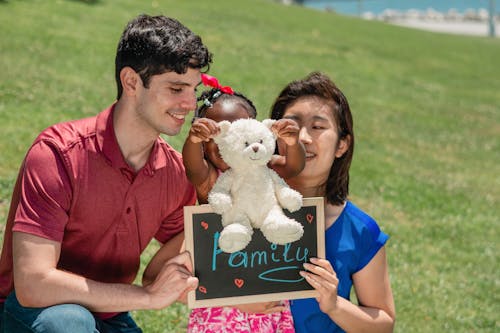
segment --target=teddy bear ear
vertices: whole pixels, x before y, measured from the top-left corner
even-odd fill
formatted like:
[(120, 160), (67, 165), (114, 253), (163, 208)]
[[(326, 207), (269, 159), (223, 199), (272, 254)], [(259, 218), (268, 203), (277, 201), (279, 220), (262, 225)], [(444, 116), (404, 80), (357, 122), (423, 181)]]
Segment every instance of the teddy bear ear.
[(272, 125), (277, 121), (273, 119), (264, 119), (262, 122), (264, 125), (270, 129), (271, 129)]
[(220, 132), (218, 136), (220, 136), (225, 135), (228, 131), (231, 125), (231, 122), (224, 120), (220, 122), (219, 121), (218, 125), (220, 129)]
[(274, 138), (275, 139), (277, 138), (277, 134), (271, 129), (273, 125), (276, 121), (277, 120), (269, 119), (265, 119), (261, 122), (271, 131)]

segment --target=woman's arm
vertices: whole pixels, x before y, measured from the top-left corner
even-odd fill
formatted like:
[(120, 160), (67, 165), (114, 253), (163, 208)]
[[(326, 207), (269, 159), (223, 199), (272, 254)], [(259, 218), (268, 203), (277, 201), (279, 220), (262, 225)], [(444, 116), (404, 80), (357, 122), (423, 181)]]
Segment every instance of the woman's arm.
[(308, 272), (301, 273), (314, 288), (319, 291), (320, 295), (317, 299), (321, 310), (330, 316), (333, 321), (344, 330), (350, 332), (392, 332), (395, 324), (395, 307), (389, 279), (385, 249), (383, 246), (369, 263), (360, 271), (353, 275), (353, 281), (359, 305), (352, 303), (348, 300), (337, 295), (338, 280), (330, 263), (324, 259), (310, 259), (313, 264), (304, 264)]

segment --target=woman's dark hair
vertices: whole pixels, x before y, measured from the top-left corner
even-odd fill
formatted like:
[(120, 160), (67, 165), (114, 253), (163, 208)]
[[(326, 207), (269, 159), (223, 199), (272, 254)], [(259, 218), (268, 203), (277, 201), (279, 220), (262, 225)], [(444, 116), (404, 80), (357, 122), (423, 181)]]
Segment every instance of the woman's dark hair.
[(216, 88), (212, 88), (212, 89), (205, 91), (199, 96), (197, 100), (202, 102), (195, 112), (195, 117), (201, 118), (205, 117), (208, 108), (212, 106), (216, 101), (235, 100), (235, 103), (239, 103), (247, 112), (250, 117), (255, 119), (257, 115), (256, 107), (254, 106), (253, 102), (244, 95), (238, 92), (233, 92), (233, 94), (227, 94)]
[(123, 68), (129, 66), (140, 75), (144, 87), (148, 88), (151, 76), (171, 71), (181, 74), (185, 73), (190, 68), (202, 69), (207, 72), (213, 56), (202, 42), (201, 38), (175, 19), (163, 16), (151, 16), (142, 14), (129, 22), (123, 32), (119, 41), (115, 61), (115, 79), (117, 83), (117, 100), (121, 97), (123, 90), (120, 78), (120, 73)]
[(347, 199), (349, 184), (349, 170), (353, 155), (354, 147), (354, 142), (353, 121), (349, 105), (345, 96), (326, 74), (318, 72), (313, 72), (303, 79), (293, 81), (284, 88), (276, 99), (271, 109), (270, 118), (275, 119), (281, 119), (287, 109), (300, 99), (306, 97), (316, 97), (324, 100), (326, 104), (330, 105), (337, 128), (339, 139), (346, 139), (349, 144), (348, 150), (341, 157), (336, 158), (330, 170), (329, 176), (326, 185), (326, 197), (328, 202), (336, 205), (341, 204)]

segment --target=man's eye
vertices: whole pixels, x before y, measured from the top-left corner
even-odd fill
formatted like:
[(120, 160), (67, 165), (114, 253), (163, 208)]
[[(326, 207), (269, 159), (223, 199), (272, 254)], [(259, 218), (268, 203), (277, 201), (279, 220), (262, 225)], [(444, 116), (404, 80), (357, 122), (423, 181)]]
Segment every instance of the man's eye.
[(170, 90), (174, 93), (178, 93), (182, 92), (182, 88), (170, 88)]

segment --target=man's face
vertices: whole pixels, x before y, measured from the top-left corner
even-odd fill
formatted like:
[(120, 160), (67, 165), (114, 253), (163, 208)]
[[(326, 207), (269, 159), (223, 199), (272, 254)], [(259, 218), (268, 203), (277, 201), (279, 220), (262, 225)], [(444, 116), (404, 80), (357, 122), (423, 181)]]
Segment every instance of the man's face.
[(137, 104), (136, 109), (138, 120), (158, 134), (161, 133), (171, 136), (175, 135), (179, 133), (188, 113), (196, 109), (196, 89), (201, 81), (201, 74), (199, 69), (195, 69), (189, 68), (187, 72), (183, 74), (178, 74), (175, 72), (167, 72), (159, 75), (155, 75), (150, 78), (149, 87), (145, 88), (141, 84), (137, 92)]

